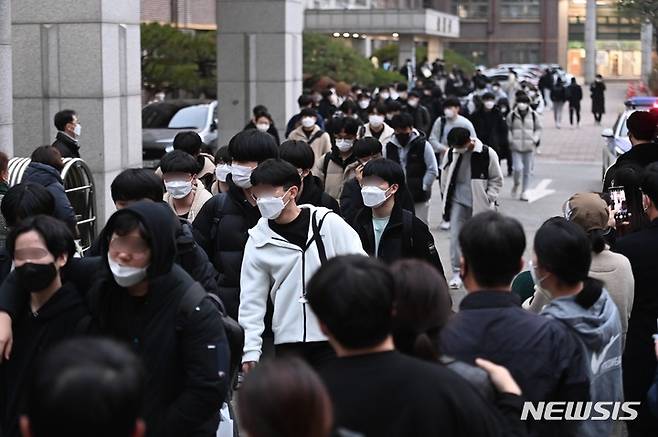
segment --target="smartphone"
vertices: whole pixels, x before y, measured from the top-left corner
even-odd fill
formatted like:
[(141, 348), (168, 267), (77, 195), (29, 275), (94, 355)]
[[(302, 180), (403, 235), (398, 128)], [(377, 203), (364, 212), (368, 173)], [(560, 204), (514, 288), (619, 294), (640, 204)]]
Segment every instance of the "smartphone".
[(612, 202), (612, 207), (614, 214), (615, 221), (618, 225), (628, 221), (630, 214), (628, 208), (625, 194), (624, 187), (619, 186), (617, 187), (611, 187), (608, 189)]

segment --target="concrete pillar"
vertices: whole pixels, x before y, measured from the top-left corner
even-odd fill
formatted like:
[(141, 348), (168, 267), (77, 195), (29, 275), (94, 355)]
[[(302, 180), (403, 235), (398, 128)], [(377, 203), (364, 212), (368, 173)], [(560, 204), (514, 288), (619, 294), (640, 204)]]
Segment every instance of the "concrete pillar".
[(242, 129), (251, 116), (251, 109), (258, 104), (263, 104), (269, 109), (276, 125), (283, 136), (287, 120), (299, 110), (296, 101), (302, 91), (302, 33), (304, 21), (302, 0), (217, 0), (217, 52), (219, 117), (219, 145), (227, 144), (229, 139)]
[(0, 0), (0, 150), (6, 153), (11, 157), (13, 153), (12, 124), (12, 73), (11, 69), (12, 61), (11, 30), (11, 0)]
[(641, 77), (644, 82), (648, 83), (652, 68), (653, 24), (647, 19), (646, 22), (642, 24), (641, 31), (641, 52), (642, 60)]
[(443, 42), (440, 38), (436, 37), (428, 37), (428, 59), (430, 63), (435, 61), (438, 57), (439, 58), (443, 59), (444, 50), (444, 46)]
[(586, 17), (584, 33), (585, 45), (585, 79), (586, 83), (591, 83), (594, 81), (596, 73), (596, 29), (597, 23), (596, 0), (587, 0), (586, 9)]
[(561, 65), (567, 72), (569, 68), (568, 63), (568, 30), (569, 0), (559, 0), (558, 5), (558, 15), (557, 13), (558, 25), (557, 58), (557, 63)]
[(369, 36), (365, 38), (361, 38), (352, 40), (352, 44), (353, 48), (359, 52), (359, 53), (366, 58), (370, 58), (372, 55), (372, 40)]
[(405, 63), (407, 59), (411, 59), (413, 65), (415, 66), (416, 62), (415, 55), (415, 48), (414, 35), (410, 34), (399, 34), (399, 49), (398, 68), (402, 67)]
[(110, 194), (110, 185), (115, 176), (124, 168), (141, 166), (141, 102), (140, 3), (132, 0), (61, 0), (53, 3), (40, 0), (13, 0), (13, 71), (15, 152), (16, 156), (28, 156), (36, 146), (53, 142), (56, 132), (53, 122), (54, 113), (63, 109), (73, 109), (78, 112), (82, 128), (80, 154), (93, 171), (96, 187), (99, 227), (114, 210)]

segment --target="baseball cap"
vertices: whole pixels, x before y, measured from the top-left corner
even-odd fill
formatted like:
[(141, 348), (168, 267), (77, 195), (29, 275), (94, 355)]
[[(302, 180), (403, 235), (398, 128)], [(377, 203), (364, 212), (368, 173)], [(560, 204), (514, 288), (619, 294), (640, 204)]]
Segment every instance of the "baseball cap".
[(573, 222), (581, 227), (587, 232), (594, 230), (608, 229), (609, 215), (606, 202), (596, 193), (576, 193), (564, 204), (564, 217)]

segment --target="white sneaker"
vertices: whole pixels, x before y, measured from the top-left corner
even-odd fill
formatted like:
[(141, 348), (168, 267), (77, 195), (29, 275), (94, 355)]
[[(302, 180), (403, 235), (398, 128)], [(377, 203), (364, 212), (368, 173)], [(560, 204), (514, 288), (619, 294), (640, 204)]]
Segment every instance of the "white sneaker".
[(439, 229), (445, 231), (450, 230), (450, 222), (448, 221), (444, 221), (440, 224)]
[(520, 198), (521, 201), (528, 201), (529, 199), (526, 191), (525, 191), (521, 193)]
[(462, 284), (462, 281), (458, 273), (455, 273), (452, 278), (449, 282), (449, 284), (448, 284), (450, 289), (457, 289), (461, 288)]

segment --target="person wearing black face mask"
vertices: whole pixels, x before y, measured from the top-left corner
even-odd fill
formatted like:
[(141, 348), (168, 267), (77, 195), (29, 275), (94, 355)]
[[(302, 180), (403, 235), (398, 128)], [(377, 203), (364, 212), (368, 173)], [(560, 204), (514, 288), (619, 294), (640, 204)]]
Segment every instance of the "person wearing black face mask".
[(24, 293), (23, 303), (13, 322), (14, 342), (11, 360), (7, 361), (0, 369), (0, 396), (3, 401), (0, 405), (0, 433), (5, 437), (19, 437), (18, 419), (25, 406), (25, 396), (32, 368), (51, 347), (64, 340), (77, 335), (87, 333), (90, 317), (82, 296), (71, 283), (63, 283), (59, 272), (68, 262), (75, 252), (73, 237), (65, 224), (54, 218), (42, 214), (27, 219), (13, 229), (7, 240), (7, 248), (13, 259), (19, 287)]

